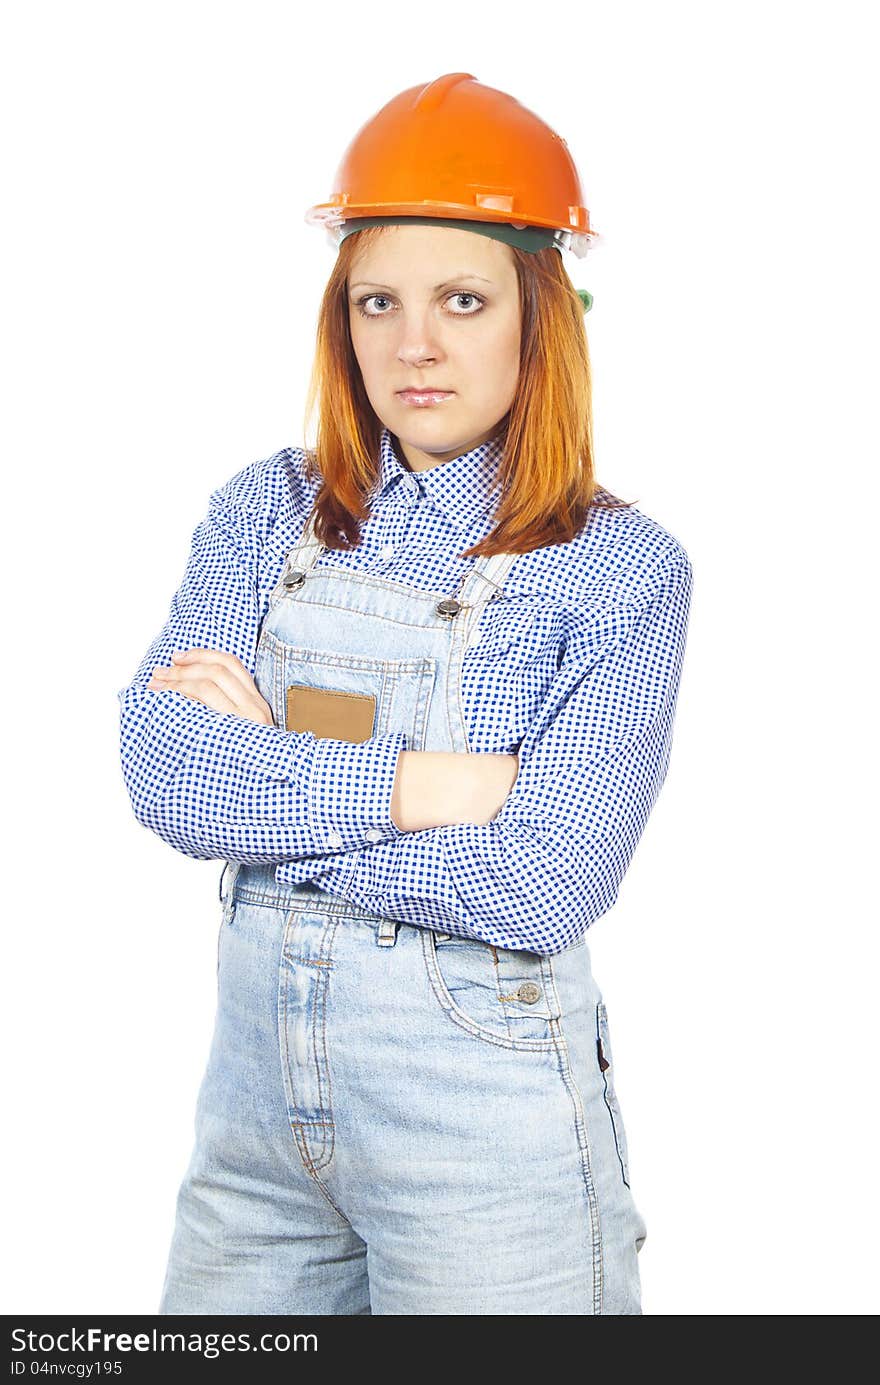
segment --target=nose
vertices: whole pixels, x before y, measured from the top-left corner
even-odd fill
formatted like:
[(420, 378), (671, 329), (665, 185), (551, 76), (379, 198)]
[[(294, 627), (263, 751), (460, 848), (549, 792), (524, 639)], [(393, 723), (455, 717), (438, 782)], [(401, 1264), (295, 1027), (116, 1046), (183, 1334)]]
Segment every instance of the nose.
[(420, 315), (416, 314), (402, 320), (400, 337), (398, 345), (398, 358), (403, 364), (413, 366), (432, 363), (442, 358), (442, 349), (431, 327), (429, 314)]

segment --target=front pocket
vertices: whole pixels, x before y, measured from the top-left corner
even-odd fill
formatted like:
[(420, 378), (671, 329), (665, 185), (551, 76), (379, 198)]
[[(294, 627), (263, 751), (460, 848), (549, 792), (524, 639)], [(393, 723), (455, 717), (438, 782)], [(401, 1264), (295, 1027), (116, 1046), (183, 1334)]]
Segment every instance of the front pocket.
[(425, 929), (421, 930), (424, 959), (432, 991), (448, 1019), (474, 1036), (504, 1047), (548, 1051), (557, 1041), (558, 1002), (550, 958), (523, 951), (497, 948), (480, 940)]
[(629, 1187), (629, 1166), (626, 1134), (621, 1111), (614, 1084), (614, 1071), (607, 1012), (604, 1002), (597, 1003), (597, 1057), (604, 1080), (604, 1097), (611, 1120), (624, 1183)]
[(332, 1157), (335, 1140), (327, 1036), (330, 979), (333, 968), (332, 937), (338, 923), (325, 914), (294, 910), (288, 914), (282, 943), (278, 982), (277, 1019), (282, 1070), (289, 1121), (305, 1165), (314, 1174), (326, 1166)]

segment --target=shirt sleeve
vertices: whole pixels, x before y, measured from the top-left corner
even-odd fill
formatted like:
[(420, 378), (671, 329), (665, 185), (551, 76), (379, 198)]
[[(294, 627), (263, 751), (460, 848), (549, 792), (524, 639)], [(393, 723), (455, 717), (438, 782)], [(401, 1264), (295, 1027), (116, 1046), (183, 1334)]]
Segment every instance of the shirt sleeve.
[(195, 529), (183, 578), (172, 600), (167, 621), (146, 652), (130, 684), (118, 690), (122, 773), (136, 818), (178, 851), (196, 859), (224, 859), (248, 863), (291, 861), (308, 854), (345, 852), (369, 842), (393, 840), (404, 835), (391, 819), (390, 806), (400, 750), (408, 749), (406, 734), (393, 732), (356, 744), (278, 728), (231, 713), (221, 713), (174, 690), (149, 690), (146, 686), (156, 665), (170, 666), (172, 651), (196, 647), (215, 648), (237, 656), (253, 676), (263, 602), (259, 591), (259, 572), (266, 517), (242, 501), (256, 491), (256, 468), (246, 468), (212, 494), (206, 516)]
[(677, 560), (652, 574), (623, 606), (610, 603), (592, 614), (568, 645), (562, 664), (519, 750), (520, 772), (499, 814), (487, 825), (453, 825), (403, 835), (396, 841), (337, 856), (332, 862), (306, 861), (281, 869), (284, 879), (313, 879), (318, 886), (392, 919), (484, 940), (497, 946), (554, 955), (578, 940), (592, 923), (611, 907), (667, 772), (686, 637), (692, 582), (691, 563), (682, 549)]

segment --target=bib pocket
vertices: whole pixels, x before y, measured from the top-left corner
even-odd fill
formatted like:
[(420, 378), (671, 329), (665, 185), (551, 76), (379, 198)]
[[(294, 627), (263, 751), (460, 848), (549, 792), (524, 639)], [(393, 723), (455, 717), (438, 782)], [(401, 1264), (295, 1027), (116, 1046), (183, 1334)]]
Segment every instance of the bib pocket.
[(272, 709), (276, 725), (284, 729), (312, 730), (314, 734), (361, 742), (393, 732), (404, 732), (408, 749), (423, 750), (436, 671), (434, 658), (386, 659), (297, 646), (280, 640), (271, 630), (264, 630), (256, 662), (255, 683)]
[(521, 950), (500, 949), (481, 940), (421, 928), (425, 967), (433, 995), (450, 1021), (479, 1039), (504, 1047), (526, 1050), (551, 1051), (557, 1043), (559, 1008), (551, 958)]
[(603, 1001), (597, 1003), (597, 1057), (604, 1080), (604, 1098), (611, 1120), (624, 1183), (629, 1187), (629, 1167), (627, 1141), (622, 1115), (614, 1084), (614, 1071), (607, 1011)]

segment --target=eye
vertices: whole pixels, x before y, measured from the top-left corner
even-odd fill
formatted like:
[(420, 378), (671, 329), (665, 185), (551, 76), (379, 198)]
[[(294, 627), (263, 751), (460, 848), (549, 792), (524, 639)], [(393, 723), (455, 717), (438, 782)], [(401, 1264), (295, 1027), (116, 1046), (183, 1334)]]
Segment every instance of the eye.
[(384, 315), (383, 313), (366, 312), (364, 305), (374, 299), (386, 302), (389, 301), (385, 295), (377, 294), (372, 294), (357, 300), (356, 305), (361, 316), (366, 317), (372, 317)]
[(479, 312), (484, 304), (484, 300), (480, 299), (477, 295), (467, 291), (453, 294), (452, 297), (459, 300), (463, 298), (471, 300), (479, 305), (474, 312), (456, 313), (453, 315), (464, 316), (472, 316)]
[[(365, 305), (374, 300), (386, 303), (393, 301), (386, 295), (377, 293), (365, 296), (355, 302), (360, 316), (367, 318), (373, 318), (390, 315), (384, 311), (367, 311)], [(478, 295), (469, 291), (460, 291), (447, 296), (450, 298), (460, 300), (466, 299), (478, 305), (475, 309), (467, 311), (452, 311), (452, 316), (476, 316), (482, 309), (486, 301)]]

